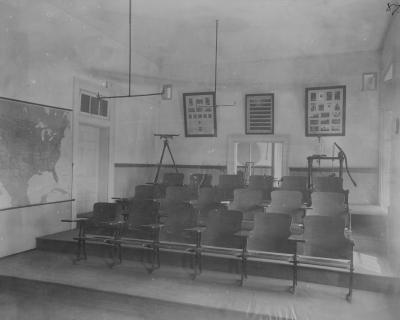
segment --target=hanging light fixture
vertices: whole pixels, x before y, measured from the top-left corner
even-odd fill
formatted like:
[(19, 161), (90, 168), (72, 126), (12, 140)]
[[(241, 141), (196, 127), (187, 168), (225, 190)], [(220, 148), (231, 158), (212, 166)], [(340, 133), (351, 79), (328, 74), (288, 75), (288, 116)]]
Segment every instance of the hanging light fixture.
[(172, 85), (168, 84), (162, 86), (162, 91), (154, 93), (136, 94), (131, 94), (131, 82), (132, 84), (131, 76), (132, 70), (131, 72), (132, 66), (132, 35), (131, 37), (132, 29), (132, 0), (129, 0), (129, 64), (128, 81), (129, 79), (128, 86), (128, 94), (124, 95), (106, 96), (101, 96), (98, 92), (97, 97), (99, 99), (103, 99), (126, 98), (131, 98), (138, 97), (153, 96), (160, 95), (163, 100), (168, 100), (172, 99)]
[[(218, 30), (219, 22), (220, 21), (216, 20), (216, 24), (215, 41), (215, 54), (214, 73), (214, 89), (215, 101), (217, 101), (217, 74), (218, 70), (217, 66), (218, 56)], [(233, 106), (236, 106), (236, 103), (230, 104), (217, 104), (213, 107)]]
[(387, 3), (387, 7), (386, 11), (391, 13), (393, 15), (399, 10), (400, 6), (400, 4), (396, 2), (397, 3)]

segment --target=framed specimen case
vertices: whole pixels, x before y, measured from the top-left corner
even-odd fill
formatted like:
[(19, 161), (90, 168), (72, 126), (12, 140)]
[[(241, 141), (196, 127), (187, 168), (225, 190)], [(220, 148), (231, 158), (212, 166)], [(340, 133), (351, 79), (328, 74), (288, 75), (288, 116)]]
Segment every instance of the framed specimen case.
[(305, 121), (305, 131), (306, 136), (345, 136), (345, 122), (346, 100), (346, 86), (332, 86), (330, 87), (322, 87), (306, 88), (305, 93), (305, 102), (306, 106)]
[(199, 93), (183, 93), (183, 100), (184, 113), (185, 135), (187, 137), (216, 137), (217, 135), (216, 106), (215, 108), (215, 92), (201, 92)]
[(245, 130), (246, 134), (274, 134), (274, 93), (269, 93), (267, 94), (247, 94), (245, 97), (245, 109), (246, 107), (245, 116), (246, 114)]

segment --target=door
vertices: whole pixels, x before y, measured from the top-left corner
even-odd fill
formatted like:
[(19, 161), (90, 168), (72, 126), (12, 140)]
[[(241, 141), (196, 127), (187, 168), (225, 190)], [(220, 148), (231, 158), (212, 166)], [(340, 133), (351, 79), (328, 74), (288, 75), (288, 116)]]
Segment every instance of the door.
[(99, 200), (99, 178), (100, 156), (100, 128), (88, 125), (80, 124), (79, 129), (78, 156), (78, 161), (76, 171), (76, 186), (77, 190), (76, 195), (76, 199), (77, 213), (87, 212), (92, 211), (93, 204)]

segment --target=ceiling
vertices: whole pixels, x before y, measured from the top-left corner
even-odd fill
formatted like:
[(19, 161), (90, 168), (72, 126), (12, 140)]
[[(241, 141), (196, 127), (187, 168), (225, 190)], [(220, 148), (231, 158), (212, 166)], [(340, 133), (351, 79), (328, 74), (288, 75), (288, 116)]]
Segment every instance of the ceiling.
[[(385, 10), (387, 0), (132, 0), (132, 30), (133, 68), (136, 74), (152, 77), (168, 77), (169, 70), (177, 69), (188, 70), (193, 66), (209, 66), (214, 63), (215, 45), (215, 21), (219, 19), (218, 42), (218, 63), (238, 63), (317, 55), (379, 50), (391, 16)], [(43, 63), (68, 61), (95, 77), (126, 81), (128, 68), (129, 30), (128, 17), (130, 0), (0, 0), (0, 32), (12, 33), (16, 45), (29, 52), (30, 60)], [(19, 40), (27, 43), (18, 45)]]

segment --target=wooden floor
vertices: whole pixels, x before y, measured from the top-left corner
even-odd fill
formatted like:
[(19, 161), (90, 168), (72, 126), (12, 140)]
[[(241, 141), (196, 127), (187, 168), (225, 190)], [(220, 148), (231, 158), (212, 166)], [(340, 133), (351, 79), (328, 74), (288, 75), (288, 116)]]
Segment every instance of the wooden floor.
[(238, 287), (232, 274), (206, 271), (195, 282), (188, 277), (190, 270), (167, 266), (150, 275), (144, 269), (140, 262), (128, 261), (112, 269), (107, 266), (103, 258), (93, 257), (86, 261), (72, 264), (71, 255), (36, 250), (0, 259), (0, 319), (42, 319), (192, 319), (335, 319), (371, 319), (390, 320), (399, 319), (400, 312), (399, 295), (394, 293), (388, 294), (359, 290), (355, 290), (352, 303), (345, 301), (346, 288), (300, 282), (295, 296), (288, 292), (289, 281), (254, 276), (249, 278), (244, 287)]

